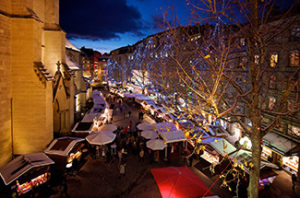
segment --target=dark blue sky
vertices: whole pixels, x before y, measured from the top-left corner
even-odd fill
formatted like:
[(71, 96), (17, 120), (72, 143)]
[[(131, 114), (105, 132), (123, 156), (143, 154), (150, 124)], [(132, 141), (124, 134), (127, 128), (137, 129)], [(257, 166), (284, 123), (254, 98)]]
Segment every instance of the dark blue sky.
[(152, 34), (162, 31), (157, 25), (157, 19), (159, 22), (162, 17), (163, 13), (168, 12), (169, 19), (171, 20), (172, 16), (178, 16), (181, 23), (186, 24), (189, 17), (188, 14), (188, 8), (186, 5), (186, 0), (60, 0), (60, 25), (66, 32), (69, 39), (75, 46), (79, 48), (83, 46), (90, 48), (93, 48), (102, 52), (108, 52), (114, 49), (124, 46), (131, 45), (144, 38)]

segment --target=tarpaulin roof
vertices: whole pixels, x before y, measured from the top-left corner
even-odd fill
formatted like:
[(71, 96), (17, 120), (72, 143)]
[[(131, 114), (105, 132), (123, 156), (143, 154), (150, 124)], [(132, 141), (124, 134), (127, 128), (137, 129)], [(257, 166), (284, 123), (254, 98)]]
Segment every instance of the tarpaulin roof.
[[(252, 161), (252, 153), (249, 151), (241, 149), (236, 152), (233, 153), (229, 155), (229, 158), (234, 162), (243, 164), (246, 160), (248, 163)], [(277, 167), (276, 165), (266, 161), (262, 160), (261, 159), (260, 169), (267, 167), (276, 169)], [(246, 172), (249, 172), (248, 168), (245, 166), (244, 168)]]
[(69, 153), (74, 147), (78, 142), (81, 142), (85, 140), (83, 138), (71, 137), (61, 137), (53, 140), (52, 142), (47, 148), (44, 152), (48, 154), (52, 154), (64, 156), (67, 156)]
[(38, 167), (47, 165), (54, 164), (54, 160), (53, 162), (46, 154), (42, 153), (33, 153), (31, 154), (27, 154), (19, 156), (14, 159), (8, 163), (4, 166), (0, 168), (0, 175), (4, 181), (5, 185), (9, 185), (10, 183), (14, 181), (34, 167)]
[(208, 196), (212, 195), (212, 194), (202, 180), (187, 167), (170, 167), (150, 169), (159, 188), (162, 198), (198, 198), (204, 196)]
[(237, 150), (233, 145), (226, 140), (222, 138), (222, 139), (216, 141), (210, 142), (209, 143), (220, 155), (225, 156), (227, 154), (229, 154)]
[(294, 149), (297, 145), (298, 144), (294, 142), (273, 132), (268, 132), (263, 138), (264, 144), (274, 150), (284, 155), (286, 155), (290, 150)]
[(177, 142), (186, 140), (185, 134), (181, 131), (183, 130), (178, 130), (174, 124), (170, 122), (161, 122), (156, 124), (156, 128), (158, 132), (167, 144), (168, 143)]
[(173, 130), (175, 131), (161, 132), (159, 133), (166, 143), (170, 143), (175, 142), (185, 141), (186, 139), (186, 137), (182, 130)]

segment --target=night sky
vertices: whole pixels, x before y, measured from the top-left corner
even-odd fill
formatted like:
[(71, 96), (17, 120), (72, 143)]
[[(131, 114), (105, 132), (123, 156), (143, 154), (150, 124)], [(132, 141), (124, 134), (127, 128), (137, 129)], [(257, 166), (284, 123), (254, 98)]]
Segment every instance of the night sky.
[(67, 34), (67, 38), (78, 48), (84, 46), (89, 48), (93, 48), (102, 52), (108, 52), (114, 49), (124, 46), (131, 45), (144, 38), (152, 34), (162, 31), (162, 29), (158, 27), (157, 21), (161, 21), (162, 15), (167, 11), (167, 16), (171, 22), (173, 16), (177, 16), (182, 24), (186, 24), (188, 20), (188, 8), (185, 0), (60, 0), (60, 25)]

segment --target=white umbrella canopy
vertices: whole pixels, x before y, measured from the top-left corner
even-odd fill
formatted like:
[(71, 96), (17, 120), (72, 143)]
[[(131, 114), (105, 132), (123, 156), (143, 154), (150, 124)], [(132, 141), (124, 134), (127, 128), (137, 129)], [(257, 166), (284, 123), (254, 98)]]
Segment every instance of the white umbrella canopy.
[(141, 124), (137, 125), (137, 128), (140, 130), (153, 130), (154, 129), (154, 125), (153, 124), (143, 123), (139, 123)]
[(116, 137), (116, 135), (110, 131), (103, 131), (99, 132), (93, 132), (89, 134), (86, 138), (86, 139), (90, 144), (95, 145), (103, 145), (113, 142)]
[(134, 98), (136, 96), (133, 94), (124, 94), (124, 97), (130, 98)]
[(158, 137), (158, 135), (155, 131), (151, 130), (145, 130), (147, 131), (142, 131), (141, 134), (141, 136), (147, 139), (154, 139)]
[(100, 131), (109, 131), (113, 132), (113, 131), (117, 130), (117, 126), (112, 124), (107, 124), (105, 125), (104, 125), (100, 127), (99, 128)]
[(162, 150), (166, 147), (166, 143), (165, 145), (164, 142), (160, 139), (153, 139), (148, 141), (147, 140), (146, 145), (147, 147), (153, 150)]

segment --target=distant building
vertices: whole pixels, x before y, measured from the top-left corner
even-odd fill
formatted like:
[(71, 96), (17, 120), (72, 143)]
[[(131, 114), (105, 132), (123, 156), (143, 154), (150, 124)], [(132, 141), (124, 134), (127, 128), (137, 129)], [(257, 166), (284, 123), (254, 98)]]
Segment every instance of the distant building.
[(66, 63), (69, 68), (73, 73), (74, 77), (75, 91), (75, 120), (78, 120), (80, 117), (82, 112), (84, 112), (86, 107), (86, 101), (89, 97), (87, 93), (88, 85), (88, 81), (87, 83), (83, 76), (84, 68), (79, 64), (81, 64), (80, 59), (81, 61), (81, 51), (73, 45), (70, 41), (66, 40)]
[(101, 53), (92, 49), (83, 47), (79, 50), (81, 50), (81, 65), (83, 66), (84, 70), (84, 75), (85, 77), (93, 79), (95, 75), (95, 71), (99, 66), (99, 59), (102, 55)]
[(131, 56), (133, 51), (134, 51), (134, 47), (132, 46), (125, 46), (127, 47), (122, 47), (111, 51), (110, 61), (111, 61), (108, 67), (107, 68), (108, 72), (110, 72), (113, 79), (121, 82), (125, 81), (126, 82), (130, 79), (131, 73), (131, 69), (128, 62), (133, 57)]
[(103, 54), (103, 55), (99, 57), (98, 67), (95, 70), (96, 75), (97, 73), (96, 77), (97, 75), (97, 80), (101, 82), (107, 80), (107, 61), (109, 57), (109, 55), (107, 54)]

